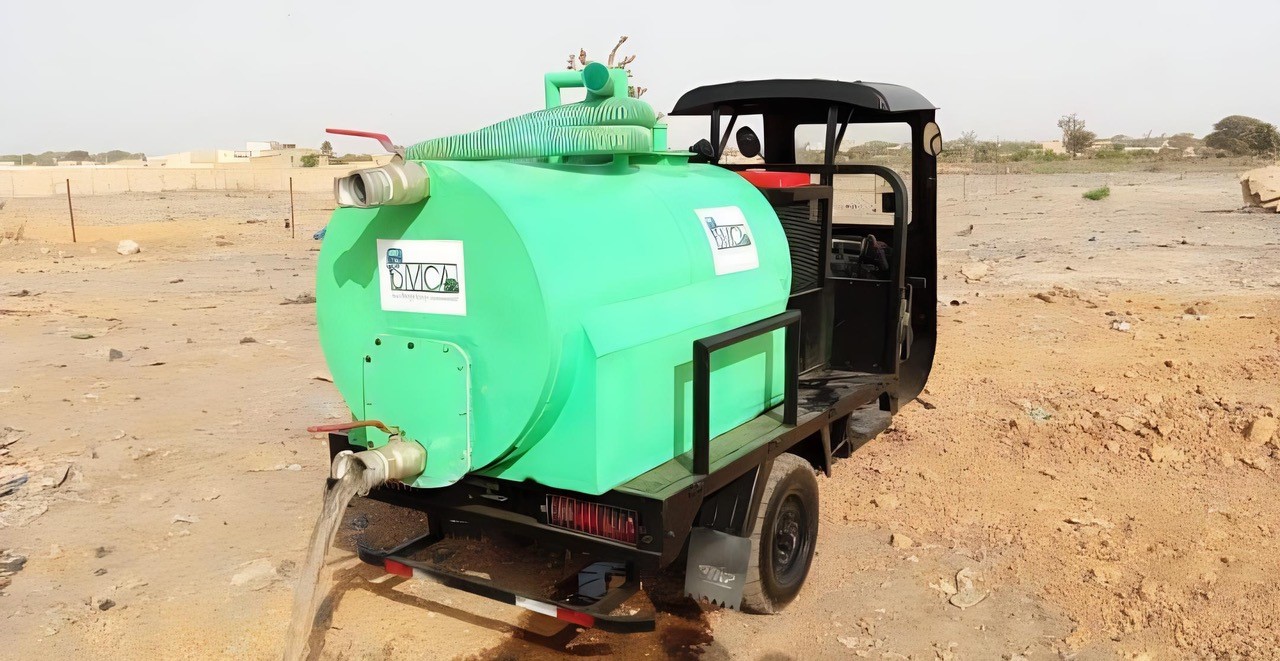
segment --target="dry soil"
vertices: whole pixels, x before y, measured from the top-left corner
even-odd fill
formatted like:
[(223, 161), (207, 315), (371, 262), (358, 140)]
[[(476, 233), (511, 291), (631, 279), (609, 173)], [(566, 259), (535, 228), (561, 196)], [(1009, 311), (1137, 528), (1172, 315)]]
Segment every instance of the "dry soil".
[[(906, 406), (888, 431), (821, 480), (823, 515), (816, 567), (798, 601), (778, 616), (761, 617), (704, 608), (668, 595), (657, 633), (633, 638), (587, 632), (430, 584), (389, 578), (338, 550), (330, 558), (338, 576), (312, 647), (316, 658), (476, 658), (580, 656), (746, 658), (1275, 658), (1280, 647), (1280, 452), (1275, 431), (1280, 402), (1280, 217), (1241, 213), (1235, 173), (1135, 173), (943, 177), (940, 198), (940, 341), (933, 374), (922, 400)], [(0, 339), (0, 485), (25, 473), (29, 481), (0, 499), (0, 547), (27, 558), (21, 569), (0, 578), (0, 655), (12, 658), (279, 658), (296, 577), (327, 473), (325, 444), (303, 428), (345, 416), (316, 345), (312, 288), (317, 243), (309, 236), (324, 223), (325, 199), (303, 195), (296, 240), (283, 228), (289, 202), (279, 194), (168, 193), (105, 196), (77, 201), (78, 244), (70, 243), (63, 198), (14, 199), (0, 213)], [(984, 600), (963, 610), (948, 603), (961, 569)], [(375, 508), (353, 508), (346, 527), (352, 535), (389, 521)], [(1093, 203), (1079, 194), (1108, 183), (1112, 196)], [(462, 565), (496, 563), (471, 549), (460, 555)], [(116, 254), (120, 238), (141, 243), (139, 255)]]

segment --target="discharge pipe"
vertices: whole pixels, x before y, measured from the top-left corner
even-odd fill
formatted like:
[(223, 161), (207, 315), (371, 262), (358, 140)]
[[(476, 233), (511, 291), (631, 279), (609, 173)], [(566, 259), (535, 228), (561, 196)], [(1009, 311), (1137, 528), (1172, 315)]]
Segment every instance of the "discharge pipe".
[(335, 197), (338, 205), (345, 207), (368, 208), (386, 205), (404, 205), (417, 203), (429, 196), (429, 176), (422, 164), (412, 161), (404, 161), (397, 159), (384, 166), (358, 170), (347, 176), (335, 179)]
[(331, 478), (340, 480), (348, 473), (355, 468), (362, 470), (361, 480), (362, 486), (360, 492), (363, 496), (373, 487), (391, 480), (410, 480), (424, 472), (427, 455), (425, 448), (417, 442), (395, 438), (383, 446), (358, 452), (347, 450), (338, 453), (334, 458), (331, 468)]

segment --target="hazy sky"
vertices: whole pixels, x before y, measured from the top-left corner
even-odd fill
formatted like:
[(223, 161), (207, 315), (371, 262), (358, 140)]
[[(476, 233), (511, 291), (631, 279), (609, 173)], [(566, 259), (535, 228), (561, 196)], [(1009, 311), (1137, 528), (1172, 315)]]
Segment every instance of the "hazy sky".
[[(617, 2), (597, 3), (344, 1), (134, 0), (55, 2), (0, 1), (0, 153), (85, 149), (94, 152), (116, 148), (158, 154), (190, 149), (241, 148), (246, 140), (276, 140), (318, 147), (328, 126), (381, 130), (401, 144), (472, 129), (542, 105), (541, 73), (563, 67), (567, 54), (581, 47), (602, 60), (621, 33), (632, 37), (622, 51), (639, 55), (632, 69), (654, 107), (666, 112), (681, 93), (699, 85), (744, 79), (806, 77), (892, 82), (915, 88), (938, 106), (945, 138), (972, 129), (982, 138), (1051, 139), (1060, 115), (1076, 111), (1098, 135), (1191, 132), (1202, 135), (1225, 114), (1247, 114), (1280, 123), (1280, 88), (1273, 69), (1280, 64), (1280, 2), (1273, 0), (1126, 2), (799, 2)], [(703, 136), (706, 122), (680, 118), (672, 122), (673, 147)], [(353, 139), (333, 140), (338, 152), (376, 150), (375, 144)]]

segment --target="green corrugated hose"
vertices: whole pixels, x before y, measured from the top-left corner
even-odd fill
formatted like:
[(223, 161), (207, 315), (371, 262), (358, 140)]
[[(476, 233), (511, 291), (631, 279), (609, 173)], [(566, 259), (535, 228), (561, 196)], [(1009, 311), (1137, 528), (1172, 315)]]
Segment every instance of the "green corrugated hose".
[(648, 103), (623, 95), (616, 95), (606, 66), (591, 62), (583, 72), (583, 81), (589, 93), (584, 101), (540, 110), (505, 120), (473, 132), (423, 141), (408, 147), (406, 158), (410, 160), (496, 160), (578, 155), (592, 155), (647, 152), (653, 149), (652, 131), (658, 116)]

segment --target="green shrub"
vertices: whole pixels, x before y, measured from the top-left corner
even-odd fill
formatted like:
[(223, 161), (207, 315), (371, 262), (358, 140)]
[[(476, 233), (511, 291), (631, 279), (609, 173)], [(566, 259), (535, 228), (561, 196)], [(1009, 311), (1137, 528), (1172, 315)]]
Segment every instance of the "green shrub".
[(1102, 160), (1130, 160), (1133, 158), (1130, 151), (1129, 152), (1122, 149), (1118, 151), (1114, 150), (1101, 150), (1093, 153), (1092, 158)]
[(1083, 198), (1096, 201), (1106, 198), (1110, 195), (1110, 191), (1109, 186), (1102, 187), (1090, 190), (1082, 194)]

